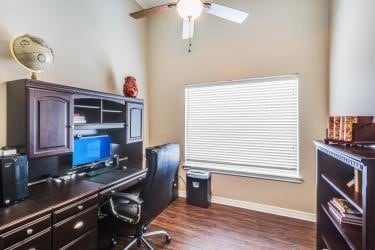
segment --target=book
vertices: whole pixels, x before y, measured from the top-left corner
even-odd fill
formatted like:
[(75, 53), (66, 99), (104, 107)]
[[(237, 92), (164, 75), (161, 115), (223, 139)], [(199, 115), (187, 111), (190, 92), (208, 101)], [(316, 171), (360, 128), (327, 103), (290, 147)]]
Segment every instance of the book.
[(361, 214), (355, 207), (350, 204), (347, 200), (338, 198), (334, 198), (331, 200), (333, 205), (340, 211), (344, 214), (350, 214), (357, 215), (361, 215)]
[(330, 212), (337, 221), (341, 224), (345, 224), (356, 225), (361, 226), (362, 224), (362, 219), (360, 219), (354, 220), (345, 218), (341, 216), (338, 212), (338, 211), (331, 207), (329, 207), (329, 210)]
[(362, 219), (362, 215), (360, 213), (359, 215), (349, 214), (343, 213), (337, 209), (333, 203), (329, 202), (328, 205), (330, 207), (336, 211), (339, 215), (339, 216), (348, 220), (360, 220)]
[(362, 218), (362, 214), (357, 210), (347, 201), (345, 199), (333, 198), (328, 203), (328, 208), (333, 217), (341, 224), (348, 224), (361, 226), (363, 222)]
[(74, 116), (74, 123), (77, 124), (86, 124), (87, 122), (85, 116), (78, 114), (80, 113), (75, 113)]

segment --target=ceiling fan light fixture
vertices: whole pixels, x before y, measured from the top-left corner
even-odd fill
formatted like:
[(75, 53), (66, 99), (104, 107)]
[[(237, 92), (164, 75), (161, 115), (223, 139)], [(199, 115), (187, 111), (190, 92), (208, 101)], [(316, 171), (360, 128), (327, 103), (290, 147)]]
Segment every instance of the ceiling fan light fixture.
[(203, 4), (201, 0), (179, 0), (177, 4), (177, 10), (179, 14), (183, 19), (188, 20), (194, 20), (200, 16), (203, 10)]

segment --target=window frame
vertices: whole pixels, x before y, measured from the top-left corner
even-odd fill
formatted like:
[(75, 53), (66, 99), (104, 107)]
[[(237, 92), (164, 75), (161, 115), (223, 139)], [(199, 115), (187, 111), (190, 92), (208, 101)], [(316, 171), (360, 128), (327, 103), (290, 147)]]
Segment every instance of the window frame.
[[(224, 81), (211, 82), (188, 84), (184, 86), (185, 98), (184, 102), (185, 108), (184, 133), (184, 140), (185, 144), (184, 151), (185, 161), (182, 167), (186, 170), (192, 169), (197, 170), (204, 170), (209, 171), (213, 173), (245, 177), (265, 179), (270, 180), (283, 181), (295, 183), (302, 183), (303, 179), (301, 174), (300, 161), (300, 91), (300, 78), (298, 74), (291, 75), (285, 75), (265, 77), (250, 78), (244, 79)], [(231, 166), (227, 164), (220, 164), (216, 167), (214, 163), (210, 163), (210, 167), (206, 166), (202, 163), (195, 163), (186, 161), (187, 147), (187, 130), (186, 126), (187, 122), (187, 117), (186, 92), (188, 88), (196, 86), (198, 87), (203, 86), (217, 85), (226, 84), (236, 84), (246, 82), (256, 82), (269, 81), (272, 80), (276, 81), (289, 80), (297, 80), (297, 86), (297, 129), (296, 134), (297, 138), (296, 145), (297, 149), (296, 154), (297, 166), (296, 175), (285, 175), (268, 173), (266, 171), (262, 172), (261, 167), (257, 169), (261, 171), (253, 171), (257, 168), (253, 168), (251, 172), (249, 167), (243, 167), (248, 169), (244, 170), (238, 170), (242, 167), (238, 166), (232, 166), (238, 169), (231, 169), (230, 170)], [(223, 165), (227, 166), (229, 167), (223, 167)]]

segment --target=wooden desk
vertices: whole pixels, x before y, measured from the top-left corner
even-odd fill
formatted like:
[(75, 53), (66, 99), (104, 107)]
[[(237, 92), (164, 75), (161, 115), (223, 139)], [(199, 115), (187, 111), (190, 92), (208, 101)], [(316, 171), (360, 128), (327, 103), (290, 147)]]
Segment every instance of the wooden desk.
[(4, 208), (0, 208), (0, 249), (79, 249), (79, 246), (86, 246), (86, 249), (96, 249), (97, 229), (97, 209), (100, 195), (109, 192), (113, 190), (120, 191), (136, 184), (145, 177), (147, 170), (143, 166), (131, 166), (125, 170), (116, 170), (93, 177), (78, 177), (72, 181), (57, 183), (52, 181), (40, 184), (30, 187), (29, 192), (30, 194), (28, 199), (12, 206)]

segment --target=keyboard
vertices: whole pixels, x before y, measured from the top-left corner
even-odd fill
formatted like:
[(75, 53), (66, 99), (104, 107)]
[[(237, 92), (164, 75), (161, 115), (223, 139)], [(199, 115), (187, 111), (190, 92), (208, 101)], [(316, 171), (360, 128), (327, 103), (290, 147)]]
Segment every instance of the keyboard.
[(103, 168), (95, 170), (90, 171), (86, 173), (86, 176), (91, 177), (99, 175), (104, 173), (109, 172), (115, 169), (116, 168), (110, 167), (112, 168)]

